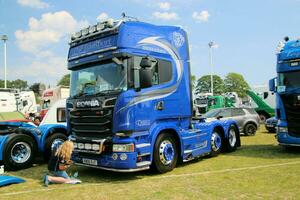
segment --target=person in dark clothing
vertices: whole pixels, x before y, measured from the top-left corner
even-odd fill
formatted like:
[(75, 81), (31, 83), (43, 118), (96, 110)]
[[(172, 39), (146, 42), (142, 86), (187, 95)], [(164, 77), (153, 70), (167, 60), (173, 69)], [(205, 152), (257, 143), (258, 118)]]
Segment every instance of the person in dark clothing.
[(81, 182), (80, 181), (76, 179), (71, 179), (67, 173), (66, 170), (72, 165), (71, 156), (73, 149), (73, 143), (70, 141), (65, 141), (62, 145), (57, 148), (59, 149), (53, 151), (49, 160), (48, 167), (48, 168), (50, 175), (45, 175), (44, 179), (44, 183), (46, 187), (50, 183), (78, 183), (76, 182), (77, 180), (79, 184)]

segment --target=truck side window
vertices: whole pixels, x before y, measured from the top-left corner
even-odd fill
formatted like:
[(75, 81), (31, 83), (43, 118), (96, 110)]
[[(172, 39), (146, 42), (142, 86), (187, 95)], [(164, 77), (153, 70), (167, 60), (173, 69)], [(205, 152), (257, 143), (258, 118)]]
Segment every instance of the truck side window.
[(66, 122), (66, 113), (65, 108), (57, 108), (57, 122)]
[[(165, 83), (171, 81), (172, 77), (172, 66), (171, 62), (159, 59), (157, 59), (157, 62), (155, 66), (153, 66), (153, 70), (152, 85), (157, 85)], [(135, 66), (139, 66), (142, 58), (141, 56), (135, 56), (134, 59), (133, 63)]]

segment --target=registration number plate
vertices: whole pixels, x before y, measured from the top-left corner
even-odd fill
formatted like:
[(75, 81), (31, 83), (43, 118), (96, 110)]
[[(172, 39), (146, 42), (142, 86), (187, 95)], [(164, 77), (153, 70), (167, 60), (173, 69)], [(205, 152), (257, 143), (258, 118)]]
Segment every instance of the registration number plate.
[(97, 160), (89, 159), (85, 159), (85, 158), (81, 161), (85, 164), (92, 165), (97, 165)]
[(273, 127), (273, 125), (265, 125), (268, 127)]

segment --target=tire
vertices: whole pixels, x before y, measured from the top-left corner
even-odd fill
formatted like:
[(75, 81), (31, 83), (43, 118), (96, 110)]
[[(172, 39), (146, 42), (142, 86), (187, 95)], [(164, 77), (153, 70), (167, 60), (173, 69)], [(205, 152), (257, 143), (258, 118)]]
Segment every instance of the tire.
[(53, 146), (51, 146), (55, 143), (59, 142), (63, 142), (67, 140), (68, 139), (66, 135), (62, 133), (55, 133), (51, 135), (46, 139), (46, 140), (44, 152), (44, 158), (47, 162), (48, 161), (51, 155), (52, 150)]
[(223, 147), (223, 142), (224, 144), (223, 138), (221, 134), (218, 130), (215, 129), (212, 134), (211, 137), (211, 149), (210, 156), (217, 156), (222, 151)]
[(256, 125), (252, 124), (253, 123), (248, 123), (247, 125), (246, 123), (244, 130), (244, 134), (247, 136), (255, 135), (256, 133), (257, 128)]
[(238, 139), (238, 129), (233, 125), (231, 125), (229, 129), (228, 135), (228, 139), (226, 141), (226, 151), (228, 152), (232, 152), (236, 150), (237, 149), (238, 141), (237, 143)]
[(259, 113), (260, 123), (264, 124), (265, 122), (268, 118), (266, 115), (261, 113), (260, 115)]
[(177, 163), (178, 157), (178, 152), (179, 147), (177, 142), (175, 138), (172, 134), (166, 133), (162, 133), (157, 137), (154, 148), (152, 167), (154, 169), (160, 173), (165, 173), (174, 169)]
[(18, 170), (27, 168), (32, 166), (32, 165), (34, 161), (37, 150), (37, 145), (33, 138), (27, 135), (23, 134), (16, 134), (14, 133), (10, 135), (8, 140), (5, 145), (4, 149), (3, 160), (5, 167), (6, 167), (11, 170)]

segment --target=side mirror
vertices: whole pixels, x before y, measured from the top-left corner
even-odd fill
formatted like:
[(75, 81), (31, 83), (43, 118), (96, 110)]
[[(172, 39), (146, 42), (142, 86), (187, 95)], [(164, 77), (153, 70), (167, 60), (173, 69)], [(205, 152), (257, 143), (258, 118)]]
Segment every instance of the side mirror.
[(266, 99), (268, 97), (269, 93), (268, 92), (264, 92), (263, 94), (263, 98)]
[(272, 78), (274, 79), (269, 80), (269, 90), (272, 92), (276, 92), (276, 88), (275, 84), (276, 78)]
[(140, 87), (143, 88), (147, 88), (152, 86), (152, 81), (153, 73), (152, 69), (154, 65), (155, 62), (156, 64), (156, 61), (151, 59), (148, 57), (143, 57), (140, 63), (141, 70), (140, 68)]
[(219, 120), (224, 117), (222, 116), (217, 116), (216, 119)]

